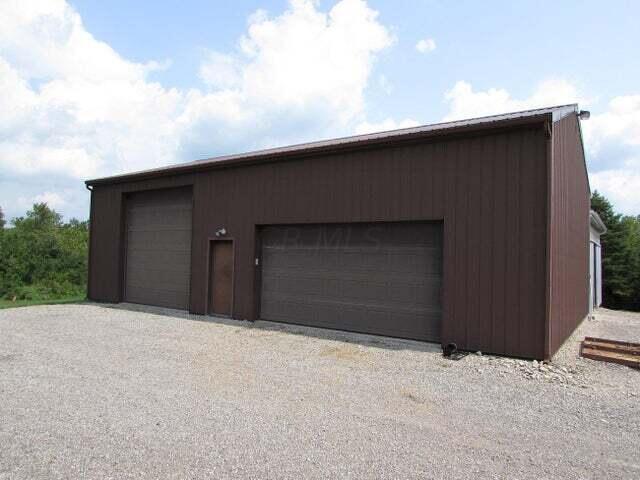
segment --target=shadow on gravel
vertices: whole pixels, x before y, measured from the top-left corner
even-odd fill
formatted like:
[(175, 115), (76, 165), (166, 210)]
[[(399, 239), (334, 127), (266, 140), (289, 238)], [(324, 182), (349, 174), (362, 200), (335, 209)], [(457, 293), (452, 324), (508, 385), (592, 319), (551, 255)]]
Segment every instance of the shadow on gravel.
[(439, 344), (358, 333), (339, 330), (324, 329), (299, 325), (260, 320), (253, 322), (246, 320), (237, 320), (229, 318), (192, 314), (181, 310), (127, 303), (112, 304), (102, 303), (90, 303), (100, 308), (104, 308), (131, 311), (201, 322), (213, 323), (244, 328), (248, 330), (260, 330), (304, 336), (327, 340), (338, 341), (350, 344), (356, 344), (392, 350), (408, 350), (437, 353), (441, 353), (441, 348)]

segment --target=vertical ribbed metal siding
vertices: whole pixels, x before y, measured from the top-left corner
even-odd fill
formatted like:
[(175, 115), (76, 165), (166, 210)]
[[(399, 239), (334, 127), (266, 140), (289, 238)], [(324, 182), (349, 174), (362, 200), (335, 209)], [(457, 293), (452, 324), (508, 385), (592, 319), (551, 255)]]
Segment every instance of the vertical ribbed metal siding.
[[(539, 358), (544, 355), (545, 285), (547, 165), (546, 136), (541, 124), (489, 134), (401, 146), (371, 149), (257, 165), (225, 168), (193, 174), (194, 192), (191, 312), (205, 313), (207, 285), (206, 264), (207, 240), (223, 225), (235, 241), (234, 316), (253, 320), (257, 316), (257, 289), (254, 259), (256, 252), (256, 225), (303, 223), (332, 223), (419, 220), (444, 220), (444, 253), (443, 343), (454, 342), (461, 348)], [(92, 249), (100, 252), (101, 264), (92, 269), (92, 279), (102, 276), (104, 284), (92, 288), (92, 299), (111, 299), (113, 294), (106, 284), (118, 285), (118, 274), (113, 266), (118, 255), (117, 236), (100, 222), (117, 230), (117, 218), (105, 201), (114, 201), (120, 191), (165, 186), (173, 177), (143, 182), (97, 187), (94, 192), (96, 224)]]
[(555, 123), (553, 127), (553, 153), (551, 161), (551, 211), (550, 226), (551, 230), (550, 257), (550, 299), (548, 356), (552, 356), (588, 313), (589, 271), (589, 193), (587, 173), (584, 161), (577, 116), (571, 115)]
[(107, 188), (94, 188), (92, 195), (92, 208), (93, 212), (90, 235), (90, 263), (88, 285), (88, 298), (108, 302), (117, 302), (121, 300), (120, 292), (121, 286), (120, 278), (121, 238), (121, 200), (120, 189), (116, 186), (111, 186)]

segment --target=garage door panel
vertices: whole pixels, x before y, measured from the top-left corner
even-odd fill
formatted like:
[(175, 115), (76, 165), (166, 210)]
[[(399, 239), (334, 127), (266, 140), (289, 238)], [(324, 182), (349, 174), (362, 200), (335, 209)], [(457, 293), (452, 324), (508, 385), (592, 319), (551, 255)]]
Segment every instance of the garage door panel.
[(301, 276), (296, 278), (288, 277), (280, 277), (276, 286), (280, 290), (289, 292), (291, 296), (300, 295), (304, 296), (308, 292), (321, 292), (323, 287), (322, 278), (306, 277)]
[(340, 296), (341, 292), (343, 292), (343, 287), (342, 285), (344, 280), (340, 278), (336, 277), (330, 277), (325, 280), (323, 294), (330, 298), (335, 298)]
[(368, 282), (349, 280), (344, 280), (340, 282), (340, 291), (336, 293), (341, 295), (344, 298), (353, 302), (360, 303), (375, 303), (380, 300), (388, 297), (389, 286), (386, 282), (382, 282), (366, 281)]
[(443, 273), (443, 261), (442, 256), (440, 251), (438, 254), (429, 255), (424, 265), (426, 270), (427, 274), (438, 277), (441, 277)]
[[(155, 288), (163, 290), (174, 290), (178, 291), (185, 290), (180, 287), (189, 281), (190, 273), (187, 271), (180, 271), (151, 267), (144, 270), (132, 270), (129, 274), (127, 285), (140, 287)], [(149, 275), (153, 275), (153, 285), (149, 287)]]
[(393, 284), (387, 285), (385, 294), (388, 299), (388, 303), (400, 305), (425, 305), (429, 303), (423, 293), (427, 287), (425, 283), (418, 284)]
[(165, 229), (146, 226), (146, 229), (138, 229), (130, 228), (128, 233), (131, 240), (140, 239), (144, 241), (153, 241), (162, 242), (166, 244), (175, 244), (184, 247), (189, 243), (191, 236), (191, 229), (187, 227), (180, 229), (170, 228), (172, 229)]
[(390, 223), (386, 224), (357, 224), (266, 227), (261, 236), (263, 248), (261, 317), (265, 319), (386, 335), (438, 341), (440, 329), (442, 268), (442, 224), (416, 224)]
[(127, 254), (131, 256), (135, 256), (136, 270), (140, 268), (140, 266), (144, 269), (151, 269), (158, 266), (158, 257), (162, 256), (164, 265), (160, 265), (162, 269), (166, 269), (171, 271), (189, 273), (190, 271), (190, 252), (178, 251), (170, 251), (142, 249), (132, 249)]
[(190, 243), (191, 233), (189, 230), (179, 231), (145, 231), (129, 232), (128, 237), (128, 249), (153, 252), (179, 252), (190, 253)]
[(311, 322), (317, 321), (317, 311), (312, 302), (304, 302), (298, 301), (294, 298), (280, 297), (278, 298), (265, 299), (262, 303), (263, 316), (272, 317), (276, 317), (281, 318), (281, 321), (295, 323), (295, 319), (302, 318), (307, 318)]
[(134, 230), (137, 229), (166, 231), (169, 230), (183, 230), (191, 228), (190, 219), (191, 208), (182, 208), (178, 209), (162, 207), (161, 210), (151, 211), (136, 209), (129, 210), (129, 220), (132, 225)]
[[(368, 306), (364, 309), (354, 305), (342, 305), (334, 303), (322, 303), (308, 302), (303, 309), (291, 310), (287, 307), (296, 303), (292, 302), (274, 311), (281, 315), (280, 321), (301, 324), (300, 319), (304, 313), (310, 321), (303, 324), (324, 328), (336, 328), (344, 330), (406, 338), (423, 339), (431, 339), (438, 338), (440, 334), (440, 310), (432, 311), (428, 309), (402, 312), (392, 308), (376, 307)], [(418, 321), (425, 324), (424, 335), (417, 338), (415, 325)], [(368, 326), (363, 330), (363, 324)]]
[(347, 262), (347, 259), (344, 257), (349, 254), (344, 254), (338, 250), (333, 252), (327, 252), (323, 257), (322, 265), (324, 269), (331, 272), (335, 271)]
[(401, 273), (413, 273), (421, 275), (425, 275), (432, 274), (437, 276), (441, 276), (442, 262), (442, 258), (432, 249), (417, 249), (407, 252), (408, 251), (393, 252), (389, 254), (388, 264), (391, 271)]
[(184, 291), (165, 290), (156, 287), (152, 288), (147, 288), (133, 285), (128, 287), (127, 296), (127, 302), (171, 308), (177, 308), (176, 305), (185, 305), (188, 301), (188, 297)]
[(416, 294), (416, 299), (415, 304), (419, 307), (440, 308), (440, 304), (442, 296), (442, 285), (440, 280), (434, 280), (427, 280), (424, 285)]
[(127, 197), (127, 236), (125, 286), (125, 301), (188, 310), (190, 279), (192, 202), (190, 189), (176, 189), (137, 193)]

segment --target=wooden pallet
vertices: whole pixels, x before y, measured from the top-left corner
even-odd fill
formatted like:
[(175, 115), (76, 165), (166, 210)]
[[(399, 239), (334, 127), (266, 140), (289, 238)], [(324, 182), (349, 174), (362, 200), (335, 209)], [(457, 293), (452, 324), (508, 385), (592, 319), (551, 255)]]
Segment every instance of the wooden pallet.
[(580, 353), (582, 357), (600, 361), (622, 364), (634, 368), (640, 369), (640, 344), (592, 337), (586, 337), (581, 344)]

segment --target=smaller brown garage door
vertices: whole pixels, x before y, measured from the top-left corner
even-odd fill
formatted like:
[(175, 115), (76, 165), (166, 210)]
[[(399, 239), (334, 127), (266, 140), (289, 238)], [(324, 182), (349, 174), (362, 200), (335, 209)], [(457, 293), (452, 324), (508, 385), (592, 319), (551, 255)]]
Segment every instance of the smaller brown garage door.
[(191, 241), (192, 215), (192, 196), (190, 188), (182, 188), (136, 193), (129, 196), (126, 201), (126, 231), (127, 235), (125, 277), (125, 298), (128, 302), (182, 309), (189, 308)]
[(420, 340), (440, 341), (442, 266), (442, 223), (378, 223), (374, 224), (343, 224), (264, 227), (261, 234), (262, 248), (262, 282), (260, 315), (262, 319)]

